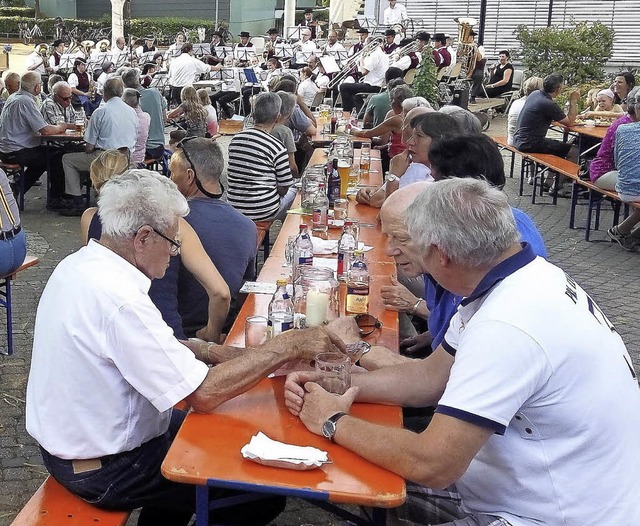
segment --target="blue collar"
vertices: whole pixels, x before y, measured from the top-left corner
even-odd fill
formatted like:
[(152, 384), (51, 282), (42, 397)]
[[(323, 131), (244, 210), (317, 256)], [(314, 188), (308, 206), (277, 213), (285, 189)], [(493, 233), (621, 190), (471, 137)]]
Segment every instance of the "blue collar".
[(523, 241), (522, 246), (522, 250), (492, 268), (483, 278), (471, 295), (462, 300), (461, 306), (465, 306), (488, 293), (496, 284), (533, 261), (537, 257), (529, 243)]

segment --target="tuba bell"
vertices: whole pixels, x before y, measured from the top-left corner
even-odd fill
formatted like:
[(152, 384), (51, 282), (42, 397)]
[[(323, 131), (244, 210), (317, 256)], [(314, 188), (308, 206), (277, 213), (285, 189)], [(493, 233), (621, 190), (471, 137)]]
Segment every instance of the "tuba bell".
[(459, 24), (458, 43), (458, 47), (456, 51), (456, 63), (461, 63), (460, 76), (466, 78), (470, 76), (475, 68), (477, 56), (477, 44), (473, 43), (471, 33), (473, 26), (477, 24), (477, 20), (470, 17), (460, 17), (453, 20)]
[(48, 44), (44, 43), (38, 45), (37, 49), (37, 53), (44, 58), (48, 57), (49, 52), (49, 48)]
[(98, 49), (100, 53), (105, 53), (109, 50), (110, 46), (110, 41), (106, 39), (105, 39), (98, 41), (97, 46)]
[(80, 43), (80, 46), (87, 59), (90, 57), (92, 49), (95, 48), (95, 43), (91, 40), (85, 40)]

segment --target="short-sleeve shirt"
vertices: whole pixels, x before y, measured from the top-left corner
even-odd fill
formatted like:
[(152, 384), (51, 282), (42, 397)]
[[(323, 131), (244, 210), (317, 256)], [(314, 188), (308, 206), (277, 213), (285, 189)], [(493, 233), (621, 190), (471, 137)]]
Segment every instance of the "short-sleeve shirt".
[(290, 128), (279, 124), (274, 127), (270, 133), (280, 141), (285, 146), (287, 153), (295, 153), (297, 149), (295, 143), (293, 133)]
[(165, 144), (164, 127), (164, 111), (167, 105), (166, 100), (156, 88), (146, 88), (139, 87), (138, 90), (141, 94), (140, 105), (143, 111), (149, 114), (151, 118), (149, 132), (147, 142), (147, 149), (152, 149), (161, 146)]
[(40, 112), (36, 103), (36, 99), (30, 92), (19, 90), (11, 95), (7, 100), (0, 115), (0, 152), (9, 153), (28, 148), (33, 148), (41, 145), (41, 138), (36, 135), (42, 128), (46, 127), (47, 123)]
[(71, 124), (75, 123), (76, 113), (72, 105), (67, 107), (63, 107), (54, 100), (52, 94), (43, 101), (40, 110), (46, 122), (52, 125), (56, 125), (62, 123), (66, 123)]
[(535, 147), (541, 140), (545, 138), (550, 125), (554, 121), (562, 121), (566, 116), (562, 110), (552, 99), (550, 95), (541, 90), (537, 90), (528, 96), (524, 106), (519, 116), (516, 131), (514, 135), (514, 145), (519, 149), (530, 147)]
[(305, 133), (311, 124), (310, 120), (305, 114), (300, 107), (296, 103), (294, 110), (292, 114), (287, 122), (287, 126), (293, 131), (295, 140), (299, 139), (301, 134)]
[(133, 109), (118, 97), (113, 97), (95, 110), (90, 118), (84, 138), (87, 143), (93, 145), (98, 149), (106, 150), (127, 147), (132, 152), (134, 151), (137, 137), (138, 117)]
[(386, 114), (390, 111), (391, 107), (388, 90), (383, 92), (378, 94), (374, 94), (369, 100), (365, 113), (373, 115), (373, 127), (375, 127), (382, 123), (385, 119)]
[(640, 149), (638, 145), (640, 141), (640, 123), (634, 122), (619, 126), (616, 132), (615, 147), (615, 159), (616, 167), (619, 173), (616, 184), (616, 191), (620, 194), (633, 197), (640, 196)]
[(169, 84), (173, 87), (180, 87), (191, 86), (201, 74), (210, 72), (210, 67), (206, 64), (187, 53), (184, 53), (172, 60), (169, 69)]
[[(177, 341), (148, 296), (150, 281), (143, 273), (116, 253), (92, 239), (88, 245), (67, 257), (54, 270), (44, 289), (36, 314), (32, 359), (26, 398), (26, 429), (49, 453), (64, 459), (92, 459), (131, 450), (162, 434), (168, 429), (172, 406), (195, 391), (207, 376), (208, 366), (196, 359), (192, 351)], [(64, 297), (64, 309), (61, 309), (60, 299)]]
[(250, 128), (235, 135), (229, 144), (228, 185), (228, 202), (234, 207), (252, 220), (263, 220), (272, 219), (278, 212), (280, 205), (280, 199), (277, 187), (287, 187), (293, 184), (293, 178), (291, 174), (287, 152), (282, 143), (270, 134), (256, 128)]
[(445, 348), (454, 355), (454, 360), (444, 393), (438, 403), (436, 412), (494, 431), (456, 483), (465, 513), (495, 515), (505, 518), (512, 526), (609, 524), (640, 525), (640, 441), (640, 393), (629, 355), (620, 336), (592, 299), (561, 269), (536, 256), (528, 246), (489, 271), (471, 295), (463, 300), (445, 338)]

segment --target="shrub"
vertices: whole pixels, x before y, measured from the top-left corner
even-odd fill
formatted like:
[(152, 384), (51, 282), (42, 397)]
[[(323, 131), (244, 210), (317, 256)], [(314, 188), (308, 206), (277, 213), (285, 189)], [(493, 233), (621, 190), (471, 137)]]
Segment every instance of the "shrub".
[(423, 48), (421, 61), (412, 84), (412, 88), (416, 96), (421, 96), (428, 100), (433, 107), (437, 108), (439, 104), (437, 92), (437, 68), (433, 59), (433, 48), (428, 45)]
[(605, 77), (604, 65), (611, 56), (615, 31), (599, 22), (592, 23), (571, 21), (570, 26), (566, 28), (548, 27), (533, 30), (524, 25), (517, 26), (516, 35), (521, 44), (521, 49), (516, 55), (521, 59), (529, 74), (543, 77), (552, 73), (561, 73), (569, 85), (601, 80)]
[(2, 6), (4, 7), (0, 7), (0, 17), (9, 16), (18, 16), (31, 18), (35, 18), (35, 9), (30, 7), (6, 7)]

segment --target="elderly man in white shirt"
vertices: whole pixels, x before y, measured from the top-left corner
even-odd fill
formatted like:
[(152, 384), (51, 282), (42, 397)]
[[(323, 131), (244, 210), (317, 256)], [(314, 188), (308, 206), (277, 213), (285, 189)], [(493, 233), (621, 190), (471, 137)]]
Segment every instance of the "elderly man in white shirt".
[(301, 30), (302, 40), (295, 44), (296, 49), (295, 62), (291, 67), (297, 69), (307, 66), (309, 61), (309, 57), (316, 52), (318, 49), (315, 43), (311, 38), (311, 29), (305, 28)]
[(125, 65), (129, 58), (129, 50), (126, 44), (124, 37), (118, 37), (116, 40), (116, 46), (111, 49), (111, 60), (114, 64), (116, 68)]
[(343, 108), (348, 109), (354, 108), (359, 111), (363, 105), (363, 101), (361, 97), (356, 97), (356, 93), (378, 93), (384, 85), (385, 79), (385, 74), (389, 66), (389, 56), (384, 53), (379, 45), (372, 53), (363, 59), (359, 72), (363, 75), (361, 82), (357, 83), (344, 83), (340, 85), (340, 92), (342, 96)]

